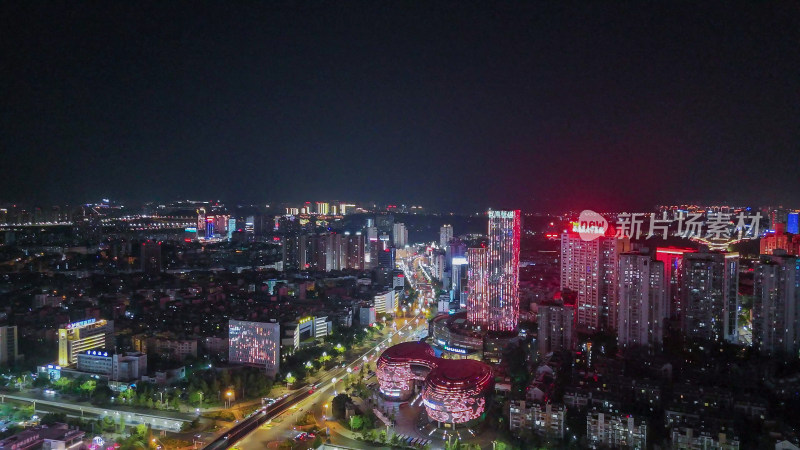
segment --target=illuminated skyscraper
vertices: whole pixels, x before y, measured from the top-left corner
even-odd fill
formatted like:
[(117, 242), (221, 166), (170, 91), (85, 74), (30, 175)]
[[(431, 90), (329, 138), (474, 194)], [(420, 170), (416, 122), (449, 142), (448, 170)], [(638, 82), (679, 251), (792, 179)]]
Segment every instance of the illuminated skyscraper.
[(486, 253), (486, 248), (471, 248), (467, 250), (468, 276), (467, 313), (469, 321), (477, 325), (486, 326), (488, 318), (487, 287), (488, 275)]
[(590, 332), (595, 332), (605, 329), (612, 329), (616, 327), (617, 312), (618, 254), (630, 251), (630, 240), (626, 238), (617, 238), (613, 236), (604, 236), (588, 241), (583, 240), (578, 233), (568, 232), (561, 235), (561, 290), (570, 290), (577, 295), (577, 324), (579, 329)]
[(275, 322), (257, 322), (234, 320), (229, 320), (229, 363), (250, 364), (265, 367), (268, 375), (273, 376), (279, 372), (280, 362), (280, 347), (281, 339), (280, 324)]
[(664, 284), (663, 280), (664, 274), (663, 261), (652, 261), (649, 255), (626, 253), (619, 256), (619, 285), (618, 296), (619, 302), (617, 331), (618, 343), (621, 348), (633, 346), (660, 347), (663, 340), (663, 329), (664, 321), (667, 317)]
[(440, 233), (440, 240), (439, 238), (440, 248), (444, 249), (453, 237), (453, 229), (452, 225), (447, 224), (440, 227)]
[(499, 211), (489, 210), (488, 246), (486, 254), (488, 279), (487, 285), (488, 301), (488, 330), (499, 332), (510, 332), (516, 330), (519, 318), (519, 288), (518, 283), (521, 218), (519, 210), (505, 211)]

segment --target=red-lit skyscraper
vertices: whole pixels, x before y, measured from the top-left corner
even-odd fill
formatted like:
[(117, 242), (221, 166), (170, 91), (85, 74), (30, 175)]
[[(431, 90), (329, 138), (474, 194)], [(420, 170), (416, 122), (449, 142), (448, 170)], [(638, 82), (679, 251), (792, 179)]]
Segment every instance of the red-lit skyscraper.
[(519, 288), (518, 284), (521, 217), (519, 210), (503, 211), (497, 211), (489, 210), (488, 245), (486, 253), (486, 261), (488, 278), (487, 282), (488, 326), (489, 331), (502, 332), (514, 332), (517, 328), (519, 317)]

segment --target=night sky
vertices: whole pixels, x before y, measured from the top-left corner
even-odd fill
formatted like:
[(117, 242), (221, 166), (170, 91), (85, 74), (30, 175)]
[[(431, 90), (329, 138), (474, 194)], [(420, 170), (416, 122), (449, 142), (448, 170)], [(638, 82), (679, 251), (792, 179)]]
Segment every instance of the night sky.
[(95, 201), (104, 196), (127, 201), (216, 198), (245, 201), (371, 200), (477, 210), (491, 205), (532, 210), (647, 208), (657, 203), (721, 202), (800, 207), (800, 2), (721, 2), (706, 4), (655, 2), (540, 4), (506, 1), (491, 7), (432, 2), (142, 2), (138, 1), (60, 2), (0, 2), (1, 95), (0, 124), (0, 201), (72, 202)]

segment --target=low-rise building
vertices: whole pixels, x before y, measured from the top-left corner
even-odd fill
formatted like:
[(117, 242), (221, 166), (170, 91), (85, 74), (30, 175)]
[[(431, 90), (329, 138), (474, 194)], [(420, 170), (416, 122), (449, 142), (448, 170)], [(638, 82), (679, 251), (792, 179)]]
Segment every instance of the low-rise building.
[(77, 371), (82, 372), (103, 375), (108, 377), (111, 381), (124, 381), (137, 380), (147, 374), (147, 356), (140, 352), (129, 352), (122, 354), (118, 354), (101, 350), (87, 350), (77, 355)]
[(740, 446), (737, 436), (732, 435), (730, 431), (720, 431), (715, 433), (703, 430), (699, 430), (689, 427), (674, 427), (671, 432), (672, 448), (678, 450), (691, 450), (702, 449), (725, 450), (739, 450)]

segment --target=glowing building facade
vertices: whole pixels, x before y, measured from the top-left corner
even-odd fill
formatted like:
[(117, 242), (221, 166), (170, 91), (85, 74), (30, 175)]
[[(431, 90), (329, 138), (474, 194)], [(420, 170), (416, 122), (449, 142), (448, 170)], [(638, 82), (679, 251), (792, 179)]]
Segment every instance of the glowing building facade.
[(485, 326), (488, 320), (487, 284), (488, 276), (486, 253), (486, 248), (471, 248), (467, 250), (468, 274), (468, 285), (467, 304), (468, 320), (474, 324)]
[(113, 336), (114, 332), (113, 321), (90, 319), (82, 321), (67, 324), (58, 329), (59, 347), (59, 352), (58, 365), (65, 367), (70, 366), (77, 363), (77, 358), (78, 354), (87, 350), (100, 349), (114, 349), (114, 341)]
[(489, 210), (488, 244), (486, 254), (486, 266), (488, 275), (487, 286), (488, 316), (488, 330), (496, 332), (514, 332), (517, 328), (519, 317), (519, 260), (521, 217), (519, 210), (505, 211), (497, 211)]
[(437, 358), (429, 345), (421, 342), (406, 342), (391, 347), (384, 351), (377, 363), (377, 375), (381, 394), (390, 399), (400, 401), (408, 399), (414, 392), (418, 382), (423, 382), (422, 399), (428, 417), (434, 421), (456, 425), (468, 423), (481, 418), (485, 408), (485, 398), (493, 383), (491, 366), (478, 361), (465, 359), (453, 360)]
[(229, 320), (229, 362), (234, 363), (258, 365), (265, 367), (268, 375), (273, 376), (279, 372), (281, 335), (280, 324), (272, 322), (257, 322), (234, 320)]

